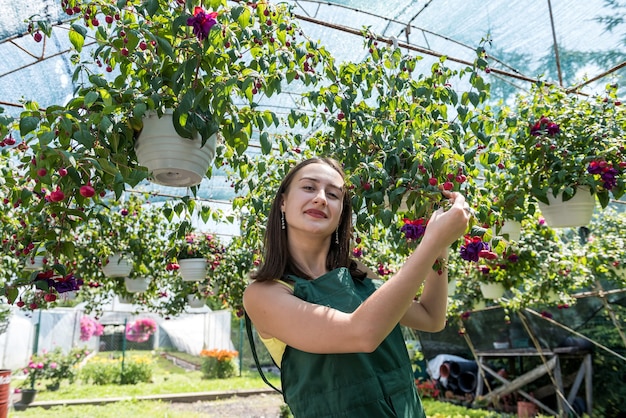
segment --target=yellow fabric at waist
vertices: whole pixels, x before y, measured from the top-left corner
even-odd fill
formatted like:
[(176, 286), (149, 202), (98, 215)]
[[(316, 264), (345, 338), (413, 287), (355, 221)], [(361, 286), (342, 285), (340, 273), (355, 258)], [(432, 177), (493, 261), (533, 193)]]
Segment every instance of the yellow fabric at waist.
[[(279, 368), (281, 365), (282, 359), (286, 346), (284, 342), (273, 337), (269, 338), (264, 338), (259, 335), (260, 340), (265, 346), (274, 361)], [(293, 291), (294, 287), (293, 285), (282, 280), (277, 280), (275, 281), (287, 287)]]

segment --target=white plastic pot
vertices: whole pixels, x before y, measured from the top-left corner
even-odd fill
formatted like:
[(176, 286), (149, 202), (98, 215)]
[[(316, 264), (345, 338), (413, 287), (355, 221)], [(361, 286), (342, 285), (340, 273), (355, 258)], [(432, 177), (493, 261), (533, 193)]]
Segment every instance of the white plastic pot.
[(481, 292), (485, 299), (497, 299), (501, 298), (504, 294), (505, 290), (504, 286), (500, 283), (486, 283), (483, 282), (479, 283)]
[(208, 263), (205, 258), (193, 258), (189, 259), (185, 259), (179, 260), (179, 272), (184, 282), (185, 281), (201, 281), (206, 279), (207, 275), (207, 271)]
[(126, 259), (119, 253), (109, 256), (107, 261), (102, 267), (103, 273), (108, 277), (125, 277), (129, 275), (132, 270), (133, 264), (132, 262)]
[(596, 204), (596, 199), (594, 195), (591, 195), (589, 189), (581, 186), (569, 201), (562, 201), (562, 193), (557, 194), (556, 198), (549, 190), (547, 197), (550, 204), (548, 205), (542, 202), (538, 202), (538, 206), (548, 226), (555, 228), (578, 227), (587, 225), (590, 221)]
[(165, 112), (161, 118), (154, 112), (150, 112), (145, 115), (143, 121), (143, 128), (137, 139), (135, 147), (138, 163), (148, 169), (150, 173), (150, 181), (157, 184), (175, 187), (190, 187), (200, 184), (215, 156), (217, 140), (217, 135), (211, 136), (203, 145), (200, 137), (189, 139), (179, 136), (174, 127), (172, 120), (173, 113), (171, 110)]
[(148, 289), (151, 279), (150, 277), (130, 278), (126, 277), (124, 280), (127, 291), (131, 293), (137, 293), (146, 291)]

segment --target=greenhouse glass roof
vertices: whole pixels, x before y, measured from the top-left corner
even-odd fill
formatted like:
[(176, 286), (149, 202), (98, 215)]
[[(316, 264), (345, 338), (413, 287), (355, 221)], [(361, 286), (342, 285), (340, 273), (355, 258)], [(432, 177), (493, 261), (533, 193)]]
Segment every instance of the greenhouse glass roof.
[[(421, 61), (425, 72), (433, 61), (445, 55), (450, 63), (464, 66), (473, 62), (476, 48), (483, 40), (490, 58), (493, 99), (505, 99), (539, 78), (571, 88), (576, 87), (589, 94), (600, 90), (605, 83), (622, 81), (626, 73), (626, 24), (622, 23), (626, 8), (610, 0), (567, 1), (561, 0), (532, 1), (427, 0), (389, 0), (382, 2), (363, 0), (322, 1), (306, 0), (289, 0), (307, 36), (324, 46), (340, 61), (362, 61), (368, 52), (361, 34), (364, 28), (377, 35), (379, 42), (396, 43), (410, 53), (425, 58)], [(56, 0), (40, 0), (28, 1), (0, 0), (0, 6), (3, 11), (0, 21), (0, 104), (9, 114), (18, 115), (24, 100), (35, 100), (41, 107), (64, 103), (73, 95), (71, 53), (64, 22), (67, 18)], [(53, 37), (37, 44), (27, 32), (27, 20), (35, 14), (54, 23)], [(218, 200), (228, 200), (232, 194), (230, 186), (218, 172), (202, 186), (203, 196)], [(296, 92), (286, 92), (262, 104), (281, 114), (296, 106)]]

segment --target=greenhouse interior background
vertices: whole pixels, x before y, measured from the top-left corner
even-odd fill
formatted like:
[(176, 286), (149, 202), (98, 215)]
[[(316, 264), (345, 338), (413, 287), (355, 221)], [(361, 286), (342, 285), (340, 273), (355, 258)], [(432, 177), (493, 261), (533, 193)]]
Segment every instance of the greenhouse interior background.
[[(528, 1), (429, 0), (341, 1), (286, 0), (305, 37), (325, 48), (337, 63), (363, 63), (372, 56), (372, 47), (364, 33), (373, 34), (377, 45), (399, 49), (403, 54), (418, 57), (413, 74), (417, 79), (445, 60), (445, 65), (458, 72), (475, 64), (478, 48), (483, 48), (489, 59), (489, 70), (483, 75), (491, 90), (486, 106), (514, 106), (517, 94), (527, 93), (538, 80), (588, 99), (604, 93), (608, 84), (617, 86), (616, 97), (626, 96), (626, 4), (615, 0), (568, 1), (564, 0)], [(572, 309), (545, 310), (540, 305), (516, 314), (511, 307), (489, 306), (472, 313), (472, 322), (450, 321), (442, 333), (407, 332), (406, 340), (422, 353), (416, 363), (416, 376), (442, 378), (448, 364), (471, 359), (469, 390), (462, 390), (454, 375), (440, 387), (442, 395), (449, 392), (448, 401), (463, 405), (463, 398), (486, 386), (514, 381), (482, 374), (482, 361), (495, 361), (487, 353), (495, 342), (493, 334), (505, 323), (516, 326), (518, 340), (551, 350), (572, 342), (579, 351), (561, 361), (567, 390), (549, 390), (563, 384), (560, 376), (540, 388), (554, 404), (544, 405), (543, 412), (563, 416), (565, 410), (574, 416), (583, 416), (597, 406), (591, 394), (591, 370), (586, 355), (590, 353), (616, 369), (604, 385), (623, 385), (626, 356), (624, 287), (609, 285), (603, 289), (579, 293)], [(71, 303), (46, 310), (11, 309), (11, 319), (0, 337), (0, 368), (14, 370), (13, 383), (25, 381), (16, 371), (27, 366), (31, 355), (61, 347), (66, 352), (77, 346), (93, 351), (138, 350), (175, 351), (199, 357), (205, 348), (240, 352), (239, 367), (256, 371), (238, 307), (215, 302), (194, 307), (178, 305), (175, 316), (143, 310), (141, 298), (128, 303), (113, 295), (94, 310), (84, 303)], [(80, 83), (73, 81), (77, 56), (68, 35), (70, 17), (56, 0), (0, 1), (0, 117), (19, 118), (27, 103), (40, 109), (70, 103)], [(133, 195), (150, 195), (150, 208), (160, 208), (181, 201), (193, 201), (220, 215), (205, 217), (194, 211), (189, 219), (194, 230), (216, 235), (224, 246), (246, 234), (247, 228), (236, 200), (249, 190), (236, 186), (228, 167), (216, 166), (193, 188), (167, 186), (146, 180), (125, 189), (120, 201), (128, 203)], [(304, 143), (315, 138), (324, 123), (302, 103), (306, 87), (288, 83), (278, 94), (261, 96), (255, 108), (272, 112), (281, 119), (281, 125), (267, 130), (278, 137), (290, 127), (286, 121), (294, 110), (310, 114), (312, 123), (293, 127)], [(158, 325), (148, 341), (128, 343), (123, 339), (128, 325), (139, 318), (152, 318)], [(82, 316), (95, 314), (105, 331), (96, 339), (82, 340)], [(593, 416), (625, 407), (626, 391), (611, 393)], [(251, 161), (264, 154), (260, 129), (253, 131), (245, 154)], [(28, 24), (33, 19), (50, 23), (50, 32), (43, 43), (34, 39)], [(624, 218), (626, 197), (608, 201), (608, 208)], [(99, 44), (88, 37), (82, 52), (85, 56)], [(583, 228), (565, 234), (573, 242), (586, 232)], [(460, 92), (471, 89), (466, 78), (453, 87)], [(261, 353), (267, 367), (272, 370), (267, 352)], [(19, 162), (2, 158), (8, 169)], [(245, 107), (245, 99), (237, 97), (234, 102)], [(489, 365), (495, 375), (501, 363)], [(293, 151), (283, 160), (293, 162)], [(533, 398), (533, 394), (523, 392), (522, 398)], [(117, 70), (103, 77), (115, 78)], [(506, 394), (518, 393), (521, 385)], [(510, 343), (516, 348), (512, 330)], [(232, 7), (240, 2), (225, 2)], [(603, 332), (596, 331), (601, 323)]]

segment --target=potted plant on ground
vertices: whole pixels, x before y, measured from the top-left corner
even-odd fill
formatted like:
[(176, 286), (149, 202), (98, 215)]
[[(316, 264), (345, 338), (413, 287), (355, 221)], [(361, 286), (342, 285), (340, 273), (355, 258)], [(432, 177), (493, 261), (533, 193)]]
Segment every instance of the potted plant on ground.
[[(558, 87), (536, 82), (528, 96), (519, 96), (516, 103), (516, 118), (507, 120), (506, 128), (512, 140), (511, 162), (530, 175), (526, 189), (539, 203), (543, 215), (550, 226), (579, 226), (588, 223), (597, 199), (603, 209), (607, 206), (611, 197), (618, 198), (624, 194), (625, 184), (626, 157), (623, 142), (625, 113), (616, 97), (618, 86), (609, 84), (603, 96), (589, 98), (567, 93)], [(576, 202), (574, 209), (558, 212), (558, 219), (548, 218), (557, 202)], [(579, 211), (584, 214), (580, 220), (569, 220), (567, 216)]]

